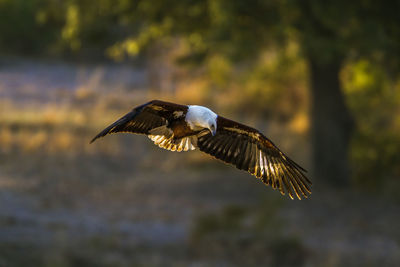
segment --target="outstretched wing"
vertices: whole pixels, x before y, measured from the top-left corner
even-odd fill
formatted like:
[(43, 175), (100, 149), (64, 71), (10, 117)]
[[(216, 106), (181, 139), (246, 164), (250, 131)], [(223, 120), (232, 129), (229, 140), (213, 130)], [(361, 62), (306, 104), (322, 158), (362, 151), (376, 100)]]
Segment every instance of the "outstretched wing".
[(218, 159), (235, 166), (239, 169), (246, 170), (253, 175), (261, 179), (266, 184), (271, 186), (275, 189), (277, 189), (284, 195), (286, 191), (293, 200), (295, 194), (300, 200), (302, 195), (306, 198), (311, 192), (311, 182), (304, 174), (305, 170), (285, 155), (267, 138), (255, 129), (222, 117), (218, 116), (217, 123), (217, 132), (215, 136), (208, 134), (199, 136), (197, 144), (200, 150), (213, 156)]
[(95, 140), (108, 134), (122, 132), (128, 132), (138, 134), (144, 134), (148, 135), (153, 134), (167, 135), (168, 133), (165, 126), (167, 126), (169, 121), (178, 115), (186, 113), (187, 109), (187, 106), (173, 103), (156, 100), (154, 100), (137, 107), (127, 114), (106, 128), (93, 138), (90, 143), (94, 142)]

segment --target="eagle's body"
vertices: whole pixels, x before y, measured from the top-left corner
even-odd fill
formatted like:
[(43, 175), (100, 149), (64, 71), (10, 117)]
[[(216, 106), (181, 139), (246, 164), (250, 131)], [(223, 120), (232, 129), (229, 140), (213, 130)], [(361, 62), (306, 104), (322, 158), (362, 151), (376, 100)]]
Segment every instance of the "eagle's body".
[(295, 195), (300, 199), (302, 194), (306, 198), (311, 192), (311, 183), (304, 174), (305, 170), (285, 155), (267, 138), (261, 133), (255, 129), (220, 116), (205, 107), (193, 105), (183, 105), (156, 100), (154, 100), (134, 109), (98, 134), (91, 142), (110, 133), (127, 132), (146, 135), (159, 147), (173, 151), (185, 151), (198, 149), (238, 168), (249, 172), (259, 178), (265, 183), (285, 194), (285, 188), (291, 198)]

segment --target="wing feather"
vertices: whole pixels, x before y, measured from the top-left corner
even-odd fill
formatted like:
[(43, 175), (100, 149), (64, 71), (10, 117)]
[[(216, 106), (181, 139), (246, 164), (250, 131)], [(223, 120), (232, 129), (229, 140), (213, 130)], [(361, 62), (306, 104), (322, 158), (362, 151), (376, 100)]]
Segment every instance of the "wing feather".
[(246, 153), (242, 153), (245, 151), (247, 151), (248, 143), (249, 142), (242, 142), (242, 143), (239, 149), (239, 156), (237, 158), (236, 162), (234, 164), (237, 168), (242, 170), (245, 169), (244, 166), (247, 160)]
[(271, 156), (269, 162), (268, 167), (271, 174), (271, 178), (270, 176), (271, 181), (271, 185), (275, 190), (278, 186), (277, 185), (277, 181), (275, 175), (276, 177), (274, 166), (273, 168), (273, 163), (272, 158)]
[(265, 184), (269, 185), (274, 189), (278, 189), (282, 195), (287, 193), (292, 200), (295, 196), (299, 199), (306, 197), (311, 193), (311, 182), (304, 174), (305, 170), (300, 166), (281, 152), (271, 141), (258, 131), (253, 128), (247, 126), (219, 116), (217, 120), (217, 132), (215, 136), (208, 134), (199, 137), (197, 146), (200, 150), (213, 156), (216, 158), (233, 165), (240, 169), (246, 170), (253, 175), (262, 180)]
[(256, 164), (256, 158), (257, 150), (256, 145), (252, 143), (251, 146), (250, 159), (248, 169), (253, 175), (255, 174)]
[(262, 178), (263, 183), (270, 185), (269, 180), (270, 175), (269, 172), (267, 157), (266, 155), (263, 155), (263, 162), (264, 170), (264, 174)]
[(231, 144), (227, 151), (227, 156), (226, 161), (232, 162), (233, 164), (234, 160), (235, 152), (239, 143), (237, 139), (237, 138), (232, 137), (234, 138), (230, 138), (232, 139)]
[(306, 193), (301, 191), (299, 188), (299, 186), (296, 180), (288, 169), (288, 167), (284, 164), (282, 164), (282, 166), (285, 172), (285, 176), (286, 175), (291, 186), (294, 190), (294, 193), (295, 191), (297, 197), (300, 198), (301, 194), (306, 195)]
[(242, 151), (244, 155), (244, 161), (240, 164), (238, 165), (241, 167), (239, 168), (247, 171), (249, 168), (252, 152), (251, 154), (252, 144), (251, 142), (243, 142), (246, 143), (246, 149)]
[[(221, 159), (222, 159), (222, 155), (224, 155), (225, 151), (225, 147), (229, 145), (230, 139), (228, 138), (224, 139), (223, 139), (221, 143), (218, 148), (218, 149), (215, 154), (214, 154), (216, 158)], [(200, 141), (199, 143), (201, 143)]]
[(282, 195), (286, 194), (285, 193), (284, 188), (284, 183), (282, 175), (282, 172), (280, 168), (280, 164), (277, 162), (277, 158), (273, 157), (275, 158), (272, 158), (274, 168), (273, 168), (275, 172), (275, 178), (277, 182), (278, 180), (279, 185), (279, 189)]
[(289, 178), (284, 169), (283, 165), (279, 160), (275, 160), (278, 161), (277, 165), (279, 169), (279, 175), (280, 179), (284, 185), (282, 189), (286, 190), (285, 191), (285, 193), (287, 193), (292, 200), (293, 198), (293, 193), (294, 189), (290, 183), (289, 180)]
[(93, 138), (90, 143), (94, 142), (97, 138), (103, 137), (111, 133), (126, 132), (137, 134), (149, 134), (152, 129), (159, 127), (168, 125), (169, 120), (170, 120), (175, 116), (175, 112), (179, 111), (186, 112), (187, 110), (187, 106), (156, 100), (154, 100), (147, 103), (137, 107), (106, 128)]

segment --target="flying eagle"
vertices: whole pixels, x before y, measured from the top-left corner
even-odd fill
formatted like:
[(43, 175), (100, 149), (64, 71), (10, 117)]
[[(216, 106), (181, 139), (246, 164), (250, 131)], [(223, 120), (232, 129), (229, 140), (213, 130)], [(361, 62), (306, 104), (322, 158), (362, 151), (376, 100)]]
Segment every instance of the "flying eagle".
[(157, 100), (153, 100), (136, 108), (106, 128), (93, 138), (90, 143), (101, 137), (111, 133), (126, 132), (146, 135), (159, 147), (172, 151), (185, 151), (198, 149), (239, 169), (244, 170), (255, 176), (274, 189), (278, 189), (283, 196), (286, 191), (292, 200), (295, 194), (299, 200), (302, 196), (307, 197), (311, 192), (311, 182), (305, 175), (306, 170), (301, 167), (287, 156), (265, 136), (257, 130), (250, 127), (228, 119), (218, 115), (206, 107), (194, 105), (183, 105)]

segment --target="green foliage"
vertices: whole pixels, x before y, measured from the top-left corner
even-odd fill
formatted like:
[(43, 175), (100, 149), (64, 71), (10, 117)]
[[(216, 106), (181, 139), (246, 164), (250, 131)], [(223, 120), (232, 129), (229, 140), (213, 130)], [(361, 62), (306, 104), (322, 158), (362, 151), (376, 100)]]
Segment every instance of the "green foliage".
[(58, 32), (62, 23), (62, 19), (59, 18), (60, 14), (54, 7), (54, 1), (48, 0), (0, 0), (0, 50), (4, 52), (37, 53), (42, 53), (48, 47), (56, 41)]
[(355, 182), (360, 186), (374, 190), (382, 189), (382, 186), (389, 184), (396, 179), (400, 174), (400, 167), (398, 163), (400, 160), (400, 138), (399, 134), (400, 130), (399, 118), (400, 114), (400, 81), (390, 79), (383, 69), (365, 60), (361, 60), (349, 65), (343, 72), (343, 80), (348, 102), (357, 122), (357, 126), (356, 133), (353, 139), (351, 154)]
[[(238, 90), (241, 96), (238, 101), (239, 106), (238, 108), (247, 112), (262, 114), (262, 116), (277, 116), (288, 119), (299, 112), (304, 111), (306, 107), (307, 68), (305, 62), (299, 55), (298, 50), (299, 48), (295, 42), (288, 45), (272, 51), (265, 51), (251, 68), (243, 71), (238, 80), (232, 79), (239, 86)], [(246, 110), (249, 106), (251, 110)]]
[(380, 56), (391, 58), (394, 54), (399, 55), (399, 24), (395, 10), (400, 8), (398, 0), (381, 2), (371, 1), (335, 1), (331, 0), (327, 1), (309, 0), (307, 1), (297, 0), (295, 1), (284, 1), (280, 12), (285, 24), (292, 28), (302, 44), (303, 52), (310, 58), (320, 63), (327, 64), (334, 62), (341, 62), (350, 55), (352, 56), (373, 58), (377, 56), (376, 52), (380, 51)]
[(153, 43), (176, 37), (180, 38), (189, 46), (188, 54), (218, 54), (235, 61), (249, 61), (270, 45), (281, 44), (294, 39), (299, 41), (301, 50), (308, 55), (323, 61), (332, 61), (347, 55), (350, 51), (354, 54), (370, 55), (371, 51), (385, 51), (398, 54), (399, 30), (397, 16), (398, 4), (395, 0), (383, 3), (367, 1), (356, 2), (340, 1), (284, 1), (280, 0), (268, 1), (245, 0), (237, 1), (218, 0), (196, 1), (192, 0), (178, 1), (140, 0), (136, 1), (118, 0), (101, 0), (94, 2), (90, 0), (69, 0), (60, 2), (52, 0), (1, 0), (0, 5), (0, 49), (10, 49), (14, 51), (43, 52), (49, 47), (55, 47), (60, 51), (69, 50), (75, 53), (92, 49), (101, 54), (106, 50), (108, 55), (115, 59), (121, 60), (125, 56), (135, 56)]

